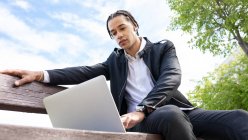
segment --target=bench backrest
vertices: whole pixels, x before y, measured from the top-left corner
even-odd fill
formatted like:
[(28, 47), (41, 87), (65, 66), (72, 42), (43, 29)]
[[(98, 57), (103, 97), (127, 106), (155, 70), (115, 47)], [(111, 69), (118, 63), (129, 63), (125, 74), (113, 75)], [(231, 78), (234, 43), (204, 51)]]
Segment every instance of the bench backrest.
[(14, 85), (14, 81), (18, 79), (20, 79), (19, 78), (7, 75), (0, 74), (0, 109), (3, 110), (19, 111), (23, 112), (36, 113), (46, 113), (43, 103), (43, 98), (50, 95), (65, 89), (65, 87), (55, 86), (51, 86), (44, 84), (36, 82), (30, 83), (19, 87), (15, 87)]

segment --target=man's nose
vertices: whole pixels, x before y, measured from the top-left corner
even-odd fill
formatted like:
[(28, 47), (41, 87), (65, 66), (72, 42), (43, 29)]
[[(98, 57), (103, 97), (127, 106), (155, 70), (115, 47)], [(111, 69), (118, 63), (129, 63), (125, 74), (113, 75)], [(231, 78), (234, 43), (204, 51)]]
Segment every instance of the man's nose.
[(117, 39), (121, 39), (123, 37), (123, 33), (121, 32), (117, 32)]

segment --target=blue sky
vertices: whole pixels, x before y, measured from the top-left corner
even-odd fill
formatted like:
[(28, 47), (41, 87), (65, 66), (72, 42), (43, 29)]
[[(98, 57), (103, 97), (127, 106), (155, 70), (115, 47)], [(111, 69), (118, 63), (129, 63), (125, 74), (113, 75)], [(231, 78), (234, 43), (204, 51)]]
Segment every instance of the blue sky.
[(165, 0), (79, 0), (0, 0), (0, 6), (0, 69), (18, 68), (18, 69), (41, 70), (68, 67), (68, 66), (89, 65), (104, 61), (117, 45), (108, 35), (106, 28), (106, 20), (108, 15), (119, 9), (124, 9), (130, 11), (139, 23), (140, 27), (139, 32), (141, 36), (147, 36), (153, 42), (165, 39), (169, 39), (175, 44), (182, 71), (182, 82), (179, 88), (184, 94), (193, 89), (195, 84), (199, 80), (210, 71), (224, 61), (221, 57), (214, 57), (209, 54), (203, 54), (198, 50), (192, 50), (186, 42), (190, 39), (190, 35), (184, 34), (180, 31), (167, 31), (172, 13), (167, 5)]

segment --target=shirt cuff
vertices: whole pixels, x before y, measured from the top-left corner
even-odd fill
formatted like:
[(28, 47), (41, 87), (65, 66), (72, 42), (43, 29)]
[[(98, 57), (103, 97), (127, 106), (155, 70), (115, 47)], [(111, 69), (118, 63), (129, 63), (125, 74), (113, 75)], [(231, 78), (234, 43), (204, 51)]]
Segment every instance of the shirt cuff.
[(41, 82), (45, 83), (49, 83), (50, 82), (50, 78), (48, 72), (47, 71), (43, 71), (44, 77), (43, 81)]

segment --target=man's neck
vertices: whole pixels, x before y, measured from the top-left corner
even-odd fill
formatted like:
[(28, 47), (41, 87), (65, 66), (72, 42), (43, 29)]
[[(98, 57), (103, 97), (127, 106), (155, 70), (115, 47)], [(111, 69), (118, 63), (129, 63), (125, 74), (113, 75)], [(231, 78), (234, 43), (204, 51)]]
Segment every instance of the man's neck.
[(131, 49), (126, 50), (126, 51), (130, 56), (135, 57), (136, 53), (139, 51), (141, 44), (142, 38), (138, 37), (137, 40), (133, 46), (134, 47), (129, 48)]

